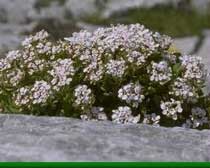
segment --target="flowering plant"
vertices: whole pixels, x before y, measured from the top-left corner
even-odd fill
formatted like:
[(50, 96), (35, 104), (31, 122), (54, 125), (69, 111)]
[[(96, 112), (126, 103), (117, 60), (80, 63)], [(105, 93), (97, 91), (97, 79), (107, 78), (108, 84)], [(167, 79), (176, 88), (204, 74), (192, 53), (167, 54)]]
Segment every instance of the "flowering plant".
[(139, 24), (131, 25), (119, 25), (106, 28), (99, 28), (93, 32), (81, 31), (64, 40), (54, 43), (50, 41), (48, 33), (42, 30), (33, 36), (30, 36), (22, 42), (22, 49), (15, 51), (10, 51), (5, 58), (0, 60), (0, 106), (2, 112), (24, 113), (38, 115), (63, 116), (68, 116), (80, 118), (86, 120), (111, 120), (117, 123), (142, 123), (166, 126), (181, 126), (201, 129), (210, 127), (210, 122), (209, 98), (205, 96), (202, 90), (204, 86), (206, 73), (200, 57), (184, 55), (178, 52), (170, 52), (171, 38), (167, 36), (152, 32)]

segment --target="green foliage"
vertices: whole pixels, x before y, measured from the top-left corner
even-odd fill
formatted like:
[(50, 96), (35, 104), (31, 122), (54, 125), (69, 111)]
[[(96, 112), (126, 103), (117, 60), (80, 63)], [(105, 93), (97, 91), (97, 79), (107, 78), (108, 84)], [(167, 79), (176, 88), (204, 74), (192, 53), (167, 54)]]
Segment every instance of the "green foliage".
[(59, 2), (57, 3), (61, 5), (65, 4), (65, 1), (67, 0), (37, 0), (35, 4), (35, 8), (38, 9), (45, 7), (49, 7), (52, 2)]
[(189, 10), (185, 10), (166, 5), (159, 5), (161, 6), (157, 6), (150, 8), (136, 8), (123, 12), (115, 13), (112, 15), (107, 19), (103, 19), (99, 15), (95, 15), (85, 18), (84, 21), (94, 24), (99, 25), (105, 25), (121, 23), (126, 24), (138, 23), (143, 24), (154, 31), (156, 31), (169, 35), (173, 37), (181, 37), (186, 36), (199, 35), (201, 34), (203, 29), (208, 28), (210, 28), (210, 14), (203, 15), (196, 12), (197, 11)]

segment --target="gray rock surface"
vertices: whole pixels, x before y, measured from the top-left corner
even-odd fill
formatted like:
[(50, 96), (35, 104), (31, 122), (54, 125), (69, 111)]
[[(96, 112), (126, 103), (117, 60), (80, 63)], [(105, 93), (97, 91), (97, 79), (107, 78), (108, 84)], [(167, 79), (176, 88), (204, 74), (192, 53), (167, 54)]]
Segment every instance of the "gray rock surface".
[(66, 4), (65, 5), (66, 8), (68, 12), (72, 14), (75, 18), (78, 18), (83, 17), (89, 15), (93, 15), (93, 14), (98, 12), (98, 9), (96, 5), (96, 1), (94, 0), (86, 0), (82, 1), (74, 0), (67, 0)]
[(20, 24), (4, 23), (0, 23), (0, 58), (3, 57), (3, 53), (4, 53), (10, 50), (17, 49), (19, 45), (20, 45), (22, 40), (23, 40), (25, 36), (24, 35), (23, 36), (24, 32), (29, 32), (33, 30), (33, 29), (36, 25), (36, 23), (26, 24), (24, 25)]
[(210, 93), (210, 36), (208, 36), (204, 39), (203, 44), (197, 54), (198, 55), (202, 57), (203, 61), (204, 65), (205, 63), (205, 68), (206, 68), (208, 72), (207, 83), (206, 81), (207, 87), (207, 88), (206, 92), (209, 93)]
[(210, 130), (205, 130), (201, 131), (195, 130), (188, 130), (181, 128), (172, 128), (154, 127), (146, 125), (126, 125), (114, 124), (110, 122), (105, 122), (83, 121), (69, 118), (49, 117), (39, 117), (19, 115), (0, 114), (0, 161), (210, 161)]
[(40, 19), (47, 19), (51, 18), (56, 19), (63, 20), (65, 19), (66, 9), (65, 5), (61, 5), (59, 4), (59, 0), (50, 2), (49, 5), (50, 6), (45, 6), (40, 8), (39, 10), (35, 7), (38, 0), (0, 0), (0, 22), (5, 22), (15, 24), (25, 24), (31, 21), (36, 21)]
[(191, 0), (191, 4), (193, 8), (197, 10), (197, 11), (201, 13), (205, 13), (208, 12), (209, 8), (210, 10), (210, 0)]
[(184, 54), (190, 54), (194, 50), (196, 45), (198, 41), (198, 37), (187, 37), (183, 38), (178, 38), (174, 39), (174, 45)]
[(18, 48), (19, 45), (22, 38), (22, 37), (12, 34), (14, 35), (4, 34), (0, 34), (0, 57), (1, 59), (4, 55), (4, 53), (10, 50), (12, 50)]
[(30, 19), (34, 21), (38, 21), (42, 19), (50, 19), (59, 20), (60, 22), (65, 21), (66, 13), (66, 11), (65, 6), (60, 5), (58, 2), (59, 1), (53, 1), (48, 5), (50, 6), (43, 7), (38, 10), (34, 10), (31, 12)]
[(6, 21), (10, 23), (26, 23), (29, 18), (30, 18), (31, 12), (35, 11), (34, 10), (34, 6), (35, 0), (0, 0), (0, 10), (3, 11), (5, 16), (4, 16)]

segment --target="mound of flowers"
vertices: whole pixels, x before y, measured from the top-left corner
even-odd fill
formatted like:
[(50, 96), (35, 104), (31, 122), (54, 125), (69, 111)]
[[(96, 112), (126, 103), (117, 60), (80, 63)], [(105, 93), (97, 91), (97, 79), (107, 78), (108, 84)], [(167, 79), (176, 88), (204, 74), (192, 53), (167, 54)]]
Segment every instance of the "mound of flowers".
[(22, 42), (21, 50), (11, 51), (4, 58), (0, 60), (0, 106), (2, 113), (23, 113), (37, 115), (63, 116), (80, 118), (86, 120), (110, 120), (116, 123), (142, 123), (165, 126), (180, 126), (191, 128), (205, 129), (210, 128), (210, 102), (208, 97), (204, 95), (203, 90), (205, 81), (206, 73), (200, 57), (196, 56), (184, 55), (178, 52), (171, 52), (170, 48), (172, 41), (170, 37), (151, 31), (139, 24), (131, 25), (119, 25), (106, 28), (99, 28), (93, 32), (81, 31), (62, 41), (52, 42), (47, 32), (43, 30), (34, 35), (27, 38)]

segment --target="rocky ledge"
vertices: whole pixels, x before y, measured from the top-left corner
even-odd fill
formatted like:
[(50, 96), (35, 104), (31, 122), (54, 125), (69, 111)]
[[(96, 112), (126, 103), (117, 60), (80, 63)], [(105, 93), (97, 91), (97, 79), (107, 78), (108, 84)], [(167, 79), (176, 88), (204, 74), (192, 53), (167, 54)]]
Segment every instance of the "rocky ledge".
[(154, 127), (146, 125), (124, 125), (114, 124), (110, 122), (80, 121), (76, 119), (56, 117), (40, 117), (20, 115), (0, 114), (0, 161), (210, 161), (210, 130), (204, 130), (202, 131), (179, 128), (172, 128)]

